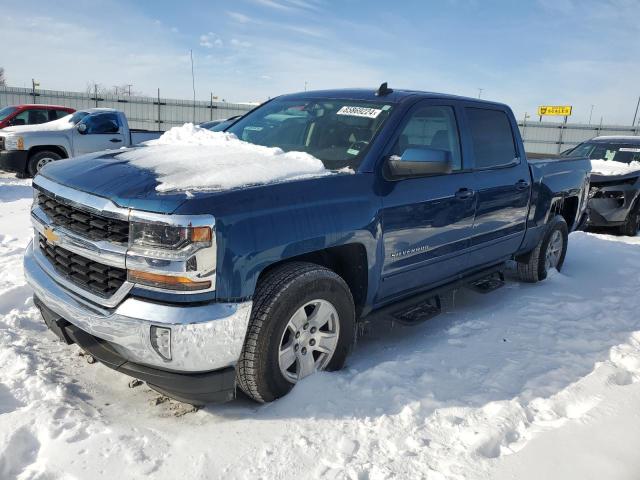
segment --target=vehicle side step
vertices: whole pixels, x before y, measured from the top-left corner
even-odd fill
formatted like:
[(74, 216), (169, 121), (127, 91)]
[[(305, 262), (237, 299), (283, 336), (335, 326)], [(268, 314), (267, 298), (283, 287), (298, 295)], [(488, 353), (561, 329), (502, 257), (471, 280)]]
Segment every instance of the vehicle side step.
[(482, 278), (468, 284), (467, 283), (467, 287), (474, 291), (478, 293), (485, 294), (493, 291), (504, 286), (505, 285), (505, 281), (503, 272), (499, 271), (500, 272), (495, 272), (484, 278)]
[(399, 309), (400, 310), (390, 312), (390, 315), (394, 321), (406, 325), (416, 325), (426, 321), (436, 316), (441, 313), (441, 306), (439, 298), (437, 296), (409, 306)]

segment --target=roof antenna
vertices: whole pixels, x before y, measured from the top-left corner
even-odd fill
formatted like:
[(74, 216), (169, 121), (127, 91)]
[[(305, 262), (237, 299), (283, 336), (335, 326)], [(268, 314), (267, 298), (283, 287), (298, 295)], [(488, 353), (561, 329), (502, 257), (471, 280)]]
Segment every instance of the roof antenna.
[(385, 82), (381, 84), (376, 93), (377, 96), (384, 96), (389, 94), (393, 92), (393, 90), (389, 88), (388, 87), (387, 82)]

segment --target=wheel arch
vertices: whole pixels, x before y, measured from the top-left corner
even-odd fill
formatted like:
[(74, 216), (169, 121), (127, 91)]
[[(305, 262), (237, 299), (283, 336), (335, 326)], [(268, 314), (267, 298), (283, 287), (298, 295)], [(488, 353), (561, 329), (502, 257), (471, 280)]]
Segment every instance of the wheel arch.
[(360, 316), (366, 304), (369, 286), (368, 271), (369, 273), (367, 251), (364, 245), (360, 243), (351, 243), (309, 252), (277, 261), (264, 268), (258, 276), (256, 286), (267, 273), (278, 267), (291, 262), (307, 262), (319, 265), (334, 271), (347, 283), (353, 297), (356, 311), (356, 318)]
[(61, 146), (53, 145), (39, 145), (30, 148), (29, 150), (28, 157), (30, 158), (34, 155), (40, 152), (44, 151), (48, 151), (56, 153), (63, 158), (68, 158), (69, 156), (65, 148)]

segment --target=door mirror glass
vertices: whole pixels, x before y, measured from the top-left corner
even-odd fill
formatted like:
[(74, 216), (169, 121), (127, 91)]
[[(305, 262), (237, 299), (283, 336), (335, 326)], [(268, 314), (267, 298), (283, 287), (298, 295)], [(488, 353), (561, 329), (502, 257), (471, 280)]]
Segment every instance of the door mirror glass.
[(87, 125), (84, 123), (79, 123), (76, 128), (79, 133), (82, 134), (86, 134), (87, 132)]
[(400, 158), (396, 155), (389, 156), (388, 166), (390, 175), (393, 179), (397, 179), (430, 175), (450, 174), (452, 170), (451, 152), (444, 150), (436, 149), (428, 147), (413, 147), (405, 150)]

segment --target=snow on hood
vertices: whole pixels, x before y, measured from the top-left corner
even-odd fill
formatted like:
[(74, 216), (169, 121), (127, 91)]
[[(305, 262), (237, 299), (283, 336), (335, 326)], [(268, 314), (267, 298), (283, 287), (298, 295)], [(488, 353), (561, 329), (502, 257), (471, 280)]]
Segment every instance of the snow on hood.
[(625, 175), (633, 172), (640, 171), (640, 162), (635, 161), (628, 164), (620, 162), (601, 159), (593, 159), (591, 161), (592, 173), (604, 175)]
[(159, 139), (143, 142), (144, 147), (126, 151), (115, 157), (126, 160), (138, 167), (152, 170), (157, 174), (159, 183), (155, 190), (162, 192), (173, 191), (224, 190), (250, 185), (264, 184), (331, 174), (320, 160), (305, 152), (285, 152), (279, 148), (272, 148), (256, 145), (239, 140), (234, 134), (222, 132), (212, 132), (189, 123), (179, 127), (175, 127), (166, 132)]
[(72, 116), (71, 114), (56, 120), (44, 123), (31, 125), (22, 125), (4, 128), (0, 132), (5, 133), (16, 133), (36, 131), (56, 131), (67, 130), (73, 128), (74, 124), (70, 122)]

